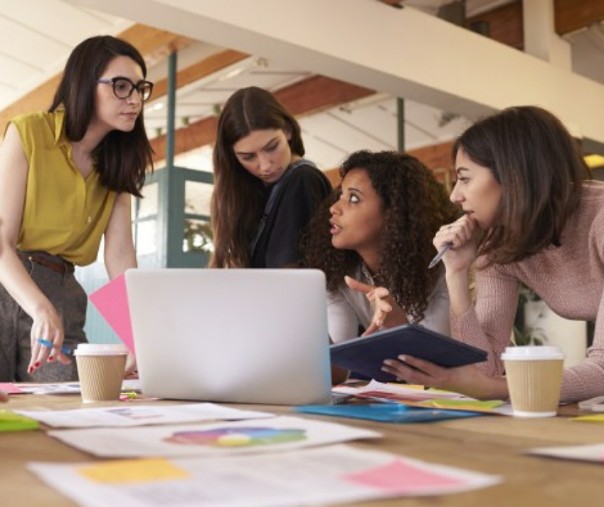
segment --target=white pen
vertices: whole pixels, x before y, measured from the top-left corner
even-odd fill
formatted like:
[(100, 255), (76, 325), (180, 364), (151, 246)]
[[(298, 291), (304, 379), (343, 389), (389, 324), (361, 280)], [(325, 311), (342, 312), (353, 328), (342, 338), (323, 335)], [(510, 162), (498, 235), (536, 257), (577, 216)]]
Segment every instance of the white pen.
[(443, 248), (437, 253), (430, 263), (428, 267), (428, 269), (435, 267), (449, 249), (453, 246), (453, 242), (447, 242)]

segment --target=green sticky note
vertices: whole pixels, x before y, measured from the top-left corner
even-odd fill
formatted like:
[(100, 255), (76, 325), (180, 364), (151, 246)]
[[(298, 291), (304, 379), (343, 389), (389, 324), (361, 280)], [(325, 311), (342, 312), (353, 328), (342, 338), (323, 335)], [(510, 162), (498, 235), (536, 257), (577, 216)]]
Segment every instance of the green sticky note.
[(8, 410), (0, 410), (0, 432), (5, 431), (16, 431), (35, 430), (39, 428), (39, 422), (33, 419), (29, 418)]

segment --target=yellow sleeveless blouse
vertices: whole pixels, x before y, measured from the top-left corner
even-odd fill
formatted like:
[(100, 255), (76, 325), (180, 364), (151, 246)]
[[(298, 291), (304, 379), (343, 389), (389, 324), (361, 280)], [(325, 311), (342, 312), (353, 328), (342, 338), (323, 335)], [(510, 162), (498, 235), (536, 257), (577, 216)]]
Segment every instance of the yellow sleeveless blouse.
[(72, 160), (70, 144), (64, 135), (64, 111), (41, 112), (19, 116), (11, 120), (19, 132), (22, 146), (29, 165), (23, 215), (17, 247), (21, 250), (32, 251), (45, 251), (81, 266), (89, 264), (96, 260), (101, 240), (108, 223), (117, 194), (100, 184), (98, 173), (94, 170), (84, 179)]

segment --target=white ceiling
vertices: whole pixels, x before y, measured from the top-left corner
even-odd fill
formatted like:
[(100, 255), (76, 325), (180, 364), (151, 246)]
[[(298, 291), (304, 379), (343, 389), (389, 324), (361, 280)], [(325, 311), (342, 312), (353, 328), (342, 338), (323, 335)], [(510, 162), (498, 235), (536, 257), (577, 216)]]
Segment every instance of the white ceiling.
[[(67, 0), (0, 0), (0, 61), (0, 109), (4, 108), (61, 70), (71, 49), (84, 38), (98, 34), (117, 34), (129, 27), (131, 22), (74, 5)], [(380, 94), (300, 119), (308, 155), (322, 168), (334, 167), (350, 152), (360, 148), (378, 149), (396, 149), (397, 137), (396, 100), (390, 96)], [(261, 86), (274, 91), (308, 77), (310, 73), (302, 69), (269, 66), (261, 56), (253, 56), (220, 72), (177, 90), (177, 127), (211, 115), (238, 88), (251, 85)], [(405, 101), (405, 147), (411, 149), (445, 141), (456, 137), (469, 123), (462, 118), (447, 118), (446, 113), (416, 102)], [(604, 83), (604, 36), (598, 24), (589, 29), (569, 36), (573, 51), (573, 69), (577, 72)], [(166, 111), (162, 99), (148, 103), (145, 114), (150, 137), (165, 131)], [(199, 41), (179, 54), (179, 68), (222, 49)], [(176, 163), (210, 171), (210, 151), (207, 147), (178, 158)], [(509, 2), (509, 0), (467, 0), (467, 12), (469, 16)], [(451, 0), (406, 0), (405, 4), (436, 14), (438, 8)], [(149, 70), (151, 80), (165, 78), (166, 63)]]

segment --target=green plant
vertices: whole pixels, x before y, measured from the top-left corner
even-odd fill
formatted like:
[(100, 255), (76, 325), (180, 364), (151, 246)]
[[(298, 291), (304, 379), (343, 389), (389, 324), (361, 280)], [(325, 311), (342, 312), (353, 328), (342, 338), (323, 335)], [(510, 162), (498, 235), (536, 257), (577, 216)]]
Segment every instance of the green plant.
[(517, 311), (513, 328), (513, 333), (512, 340), (513, 344), (518, 346), (527, 345), (542, 345), (547, 342), (547, 337), (543, 329), (538, 324), (543, 316), (544, 307), (540, 307), (536, 315), (528, 322), (526, 311), (528, 304), (542, 301), (539, 295), (526, 286), (522, 285), (519, 292), (518, 305)]

